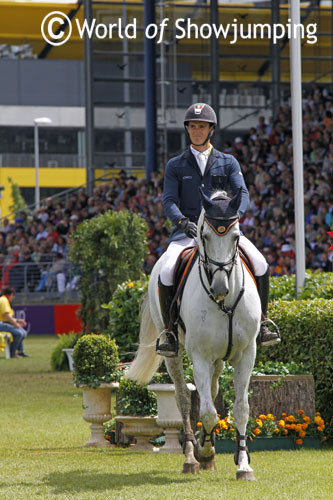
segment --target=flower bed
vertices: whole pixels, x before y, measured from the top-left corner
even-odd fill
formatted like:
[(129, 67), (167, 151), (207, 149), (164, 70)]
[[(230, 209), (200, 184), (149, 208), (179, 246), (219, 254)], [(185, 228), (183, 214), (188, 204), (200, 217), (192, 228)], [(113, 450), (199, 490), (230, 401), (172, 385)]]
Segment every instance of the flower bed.
[[(249, 452), (260, 451), (294, 450), (300, 448), (292, 437), (258, 437), (252, 441), (248, 441), (248, 446)], [(234, 453), (237, 445), (233, 439), (228, 438), (224, 439), (216, 440), (215, 445), (215, 449), (216, 453)], [(320, 449), (320, 439), (315, 437), (304, 437), (302, 447), (307, 448)]]
[[(315, 417), (311, 419), (310, 417), (305, 415), (303, 410), (299, 410), (296, 416), (283, 413), (281, 419), (277, 419), (275, 415), (269, 414), (266, 415), (262, 414), (257, 418), (250, 417), (247, 428), (248, 442), (248, 446), (250, 451), (274, 449), (295, 449), (303, 446), (306, 447), (319, 448), (321, 442), (325, 441), (326, 437), (324, 433), (325, 424), (319, 412), (316, 412)], [(232, 416), (228, 416), (222, 419), (218, 415), (218, 422), (215, 429), (216, 437), (216, 452), (235, 452), (234, 442), (236, 439), (236, 430)], [(197, 422), (198, 429), (202, 426), (202, 422)]]

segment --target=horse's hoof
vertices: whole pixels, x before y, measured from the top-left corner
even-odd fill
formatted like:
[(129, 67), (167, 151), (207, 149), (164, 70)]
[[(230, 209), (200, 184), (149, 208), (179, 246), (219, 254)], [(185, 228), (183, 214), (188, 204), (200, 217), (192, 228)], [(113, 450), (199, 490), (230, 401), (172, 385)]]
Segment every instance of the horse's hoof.
[(200, 468), (203, 470), (208, 470), (212, 471), (216, 470), (216, 465), (215, 460), (214, 458), (209, 461), (200, 463)]
[(255, 481), (256, 480), (254, 475), (253, 471), (237, 471), (236, 475), (236, 479), (239, 480)]
[(184, 463), (183, 468), (183, 473), (186, 474), (199, 474), (200, 472), (200, 465), (197, 463)]

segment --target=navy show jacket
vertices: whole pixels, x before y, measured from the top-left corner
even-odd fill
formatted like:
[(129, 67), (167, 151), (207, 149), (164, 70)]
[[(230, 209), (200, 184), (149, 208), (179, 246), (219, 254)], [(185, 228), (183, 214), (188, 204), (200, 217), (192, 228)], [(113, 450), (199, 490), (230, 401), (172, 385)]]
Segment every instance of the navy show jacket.
[[(193, 222), (197, 223), (202, 207), (198, 189), (200, 185), (204, 191), (209, 197), (211, 190), (211, 175), (225, 176), (225, 186), (222, 187), (227, 191), (230, 189), (234, 196), (242, 186), (242, 195), (241, 204), (239, 210), (240, 216), (244, 214), (248, 207), (249, 201), (249, 195), (244, 180), (239, 163), (232, 155), (223, 153), (213, 148), (208, 158), (204, 174), (202, 175), (196, 160), (190, 148), (178, 156), (173, 158), (168, 161), (165, 172), (163, 196), (163, 204), (166, 215), (175, 226), (181, 218), (187, 217)], [(175, 227), (170, 238), (170, 242), (187, 237), (179, 228)]]

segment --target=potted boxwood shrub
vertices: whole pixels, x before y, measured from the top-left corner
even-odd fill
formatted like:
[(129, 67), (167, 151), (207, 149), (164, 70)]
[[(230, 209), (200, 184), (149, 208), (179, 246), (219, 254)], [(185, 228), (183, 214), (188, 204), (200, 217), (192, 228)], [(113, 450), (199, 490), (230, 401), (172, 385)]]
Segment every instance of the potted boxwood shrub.
[(104, 447), (110, 446), (109, 442), (105, 440), (103, 423), (111, 419), (111, 391), (119, 386), (118, 382), (121, 373), (117, 368), (119, 363), (118, 348), (114, 340), (102, 335), (88, 334), (81, 337), (76, 344), (74, 348), (73, 357), (74, 367), (73, 375), (75, 386), (83, 388), (84, 420), (91, 423), (91, 437), (85, 446)]
[(122, 378), (120, 381), (117, 397), (116, 410), (117, 412), (116, 421), (123, 424), (121, 431), (126, 437), (135, 437), (136, 441), (135, 450), (152, 450), (152, 446), (149, 442), (150, 438), (160, 434), (160, 429), (156, 423), (157, 405), (155, 395), (147, 389), (147, 386), (143, 386), (133, 381)]

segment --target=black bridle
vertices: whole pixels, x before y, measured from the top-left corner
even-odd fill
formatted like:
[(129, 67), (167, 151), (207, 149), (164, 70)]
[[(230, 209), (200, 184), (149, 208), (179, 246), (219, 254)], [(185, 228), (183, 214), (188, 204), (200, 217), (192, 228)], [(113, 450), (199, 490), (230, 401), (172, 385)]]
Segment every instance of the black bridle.
[[(242, 270), (242, 286), (235, 302), (231, 307), (227, 307), (224, 303), (224, 299), (220, 301), (216, 300), (216, 299), (207, 287), (204, 282), (201, 268), (203, 267), (209, 285), (211, 285), (214, 275), (218, 270), (226, 272), (229, 281), (233, 269), (238, 255), (239, 237), (238, 238), (235, 246), (235, 250), (233, 256), (229, 260), (224, 262), (216, 261), (208, 256), (205, 243), (203, 236), (203, 231), (205, 219), (200, 229), (200, 239), (203, 249), (204, 254), (202, 255), (198, 246), (199, 258), (198, 267), (200, 280), (203, 287), (209, 298), (218, 306), (220, 310), (228, 316), (229, 320), (229, 334), (227, 352), (223, 359), (224, 361), (229, 358), (232, 348), (232, 321), (235, 310), (245, 291), (245, 275), (243, 266), (241, 266)], [(239, 217), (233, 217), (229, 219), (217, 218), (213, 218), (209, 218), (217, 221), (221, 224), (230, 223), (238, 221)], [(217, 268), (212, 272), (209, 264), (214, 264)], [(228, 233), (225, 230), (225, 234), (220, 234), (221, 237)], [(231, 265), (230, 268), (226, 270), (226, 266)]]
[[(216, 261), (208, 256), (205, 243), (203, 236), (204, 223), (203, 223), (200, 230), (200, 238), (202, 245), (204, 254), (202, 255), (199, 249), (199, 262), (204, 269), (206, 277), (210, 286), (214, 277), (214, 276), (217, 271), (224, 271), (227, 275), (229, 281), (231, 273), (235, 264), (238, 253), (239, 237), (238, 237), (233, 256), (229, 260), (224, 262)], [(210, 220), (218, 221), (222, 224), (230, 223), (231, 220), (235, 222), (239, 220), (238, 217), (233, 217), (229, 219), (218, 218), (214, 218), (210, 217)], [(213, 272), (211, 269), (209, 264), (213, 264), (216, 268)], [(231, 267), (228, 269), (225, 268), (231, 264)], [(223, 234), (218, 236), (224, 236)]]

